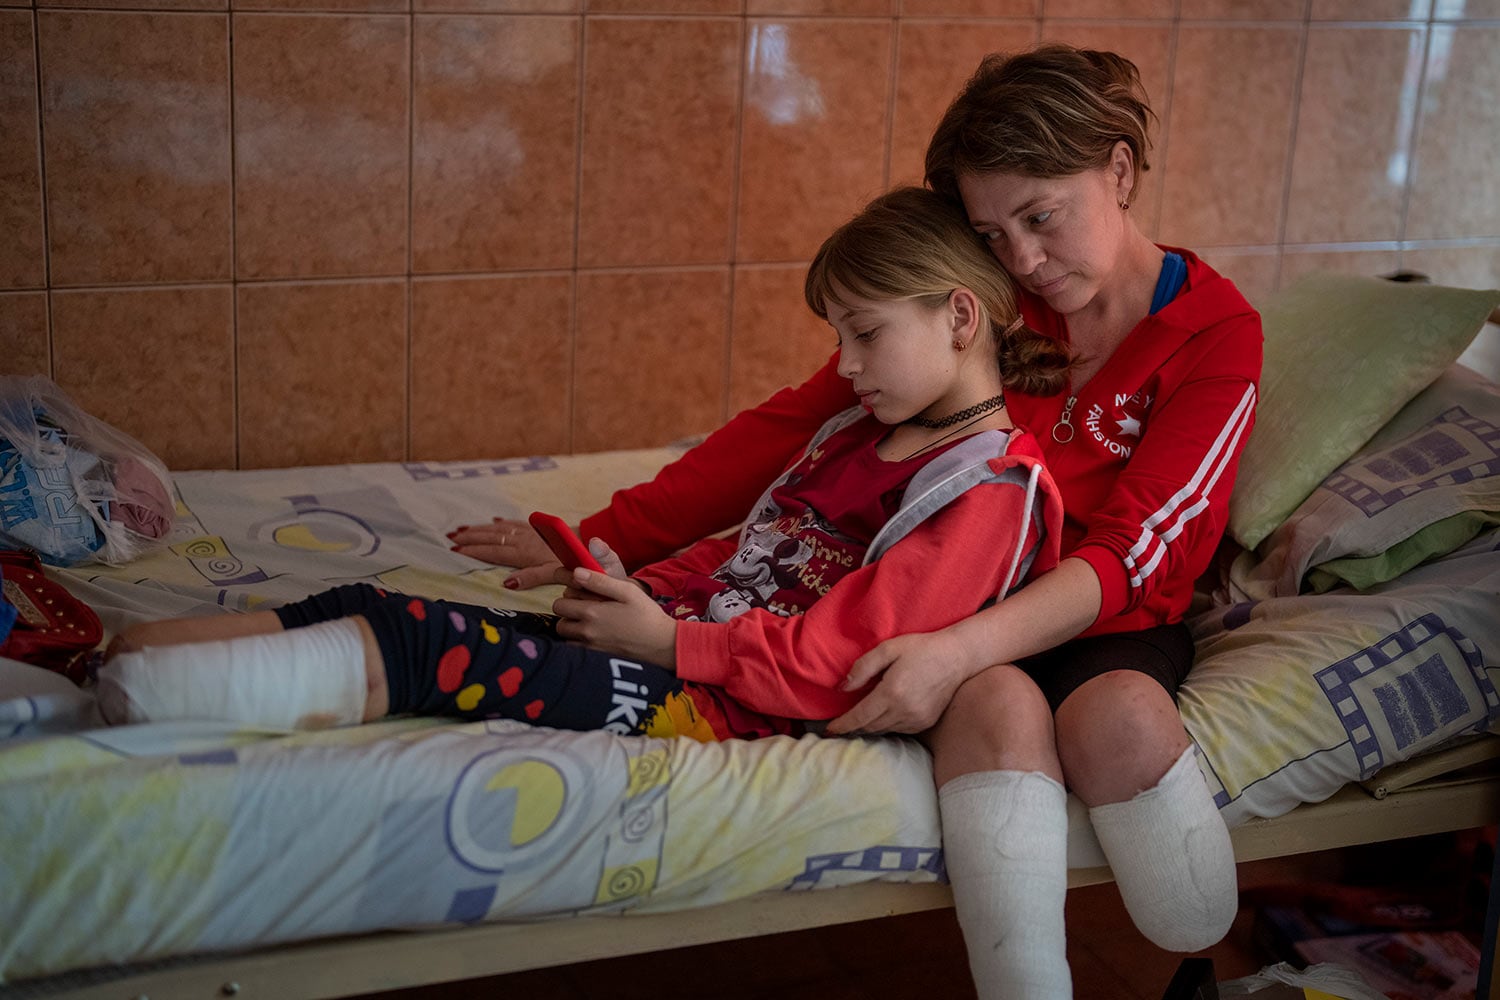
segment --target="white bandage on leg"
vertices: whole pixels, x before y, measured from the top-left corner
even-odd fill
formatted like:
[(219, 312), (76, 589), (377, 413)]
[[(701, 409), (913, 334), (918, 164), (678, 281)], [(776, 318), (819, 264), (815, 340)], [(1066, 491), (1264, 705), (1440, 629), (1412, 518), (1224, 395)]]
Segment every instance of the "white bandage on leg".
[(1235, 863), (1229, 834), (1208, 789), (1190, 745), (1156, 785), (1125, 802), (1094, 806), (1089, 813), (1095, 832), (1112, 869), (1124, 903), (1138, 929), (1155, 944), (1169, 951), (1190, 952), (1207, 948), (1225, 937), (1235, 916), (1238, 904)]
[(361, 722), (366, 700), (363, 636), (354, 620), (342, 619), (270, 634), (239, 637), (227, 640), (154, 647), (117, 655), (98, 672), (98, 695), (101, 713), (110, 724), (196, 719), (234, 721), (275, 729), (317, 728)]
[(980, 1000), (1066, 1000), (1073, 995), (1066, 953), (1064, 910), (1067, 887), (1067, 833), (1066, 792), (1059, 783), (1039, 772), (991, 771), (966, 774), (947, 782), (939, 791), (945, 860), (977, 990)]

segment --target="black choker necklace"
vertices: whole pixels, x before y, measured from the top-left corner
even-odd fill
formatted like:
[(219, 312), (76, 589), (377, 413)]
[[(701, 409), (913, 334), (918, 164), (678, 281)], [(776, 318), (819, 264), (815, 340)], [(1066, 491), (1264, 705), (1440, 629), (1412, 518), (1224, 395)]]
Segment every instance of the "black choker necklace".
[(937, 419), (930, 419), (919, 416), (909, 417), (906, 423), (920, 427), (931, 429), (943, 429), (992, 411), (1004, 408), (1006, 399), (1002, 393), (943, 418)]

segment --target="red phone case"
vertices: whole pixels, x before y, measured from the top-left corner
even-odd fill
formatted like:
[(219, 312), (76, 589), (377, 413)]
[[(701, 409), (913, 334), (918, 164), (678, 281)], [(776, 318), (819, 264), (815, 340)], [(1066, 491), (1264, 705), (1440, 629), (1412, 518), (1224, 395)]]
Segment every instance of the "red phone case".
[(538, 511), (530, 514), (529, 522), (564, 565), (569, 570), (580, 567), (604, 574), (604, 569), (588, 550), (585, 544), (562, 519), (552, 514)]

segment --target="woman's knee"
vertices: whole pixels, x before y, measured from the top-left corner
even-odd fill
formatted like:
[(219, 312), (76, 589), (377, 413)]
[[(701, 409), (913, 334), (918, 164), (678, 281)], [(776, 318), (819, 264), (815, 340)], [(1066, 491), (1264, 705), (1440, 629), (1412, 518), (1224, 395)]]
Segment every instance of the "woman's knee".
[(1055, 714), (1056, 746), (1068, 786), (1088, 805), (1124, 801), (1155, 785), (1190, 744), (1173, 697), (1153, 678), (1137, 671), (1118, 670), (1096, 676), (1068, 695)]
[(938, 723), (926, 738), (933, 755), (936, 777), (939, 785), (961, 774), (989, 770), (1041, 771), (1061, 782), (1054, 743), (1052, 715), (1044, 695), (1027, 674), (1010, 665), (996, 665), (976, 675), (960, 686)]

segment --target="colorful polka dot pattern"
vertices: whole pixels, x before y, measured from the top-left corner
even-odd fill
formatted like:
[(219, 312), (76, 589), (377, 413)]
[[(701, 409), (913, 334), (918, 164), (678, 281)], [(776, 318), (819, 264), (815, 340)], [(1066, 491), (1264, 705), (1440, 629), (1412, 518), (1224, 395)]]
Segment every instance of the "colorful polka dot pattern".
[(602, 729), (623, 734), (644, 732), (670, 696), (682, 693), (683, 683), (660, 666), (633, 661), (561, 639), (552, 616), (381, 593), (367, 584), (350, 584), (280, 609), (288, 628), (355, 614), (364, 617), (374, 632), (386, 670), (392, 714), (418, 714), (473, 719), (506, 718), (562, 729), (585, 730)]
[[(438, 690), (445, 694), (455, 694), (453, 705), (462, 713), (473, 713), (484, 700), (486, 689), (483, 679), (475, 678), (465, 685), (474, 657), (470, 648), (460, 640), (468, 631), (470, 620), (457, 609), (447, 611), (447, 622), (460, 641), (448, 647), (438, 658), (436, 679)], [(513, 698), (518, 694), (526, 675), (520, 667), (510, 666), (495, 679), (498, 689), (505, 698)], [(428, 619), (428, 602), (413, 598), (406, 606), (407, 613), (420, 624)], [(490, 645), (498, 645), (502, 636), (496, 627), (481, 618), (479, 622), (479, 632), (484, 642)], [(514, 647), (533, 663), (539, 659), (539, 649), (531, 638), (521, 638)], [(533, 722), (545, 711), (546, 703), (540, 699), (532, 699), (521, 709)]]

